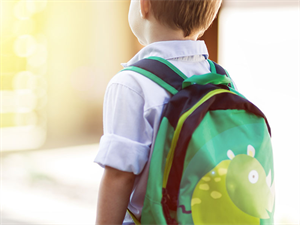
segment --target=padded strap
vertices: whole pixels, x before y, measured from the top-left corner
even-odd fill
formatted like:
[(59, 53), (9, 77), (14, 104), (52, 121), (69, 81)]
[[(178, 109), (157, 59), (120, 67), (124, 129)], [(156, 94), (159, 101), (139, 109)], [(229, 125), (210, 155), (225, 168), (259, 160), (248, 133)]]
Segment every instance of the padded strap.
[(220, 84), (227, 85), (227, 86), (231, 83), (231, 79), (225, 75), (221, 75), (216, 73), (207, 73), (209, 74), (197, 75), (193, 75), (192, 77), (185, 79), (182, 85), (183, 88), (185, 88), (193, 84), (201, 84), (199, 85), (212, 84), (218, 85)]
[[(121, 71), (129, 70), (134, 71), (143, 75), (147, 77), (174, 95), (180, 90), (186, 86), (190, 86), (189, 82), (192, 82), (194, 78), (201, 79), (201, 85), (206, 84), (202, 82), (202, 80), (208, 78), (203, 75), (199, 76), (194, 76), (188, 79), (180, 70), (168, 61), (162, 58), (158, 57), (150, 57), (143, 59), (124, 69)], [(211, 70), (211, 74), (222, 75), (230, 78), (230, 77), (226, 70), (216, 63), (210, 60), (208, 60)], [(234, 89), (234, 86), (230, 79), (221, 78), (226, 81), (223, 81), (216, 84), (223, 83), (223, 82), (230, 87)], [(206, 81), (208, 82), (215, 83), (210, 80)], [(184, 80), (186, 80), (186, 85), (184, 84)]]
[(158, 57), (150, 57), (141, 60), (128, 67), (122, 70), (131, 70), (139, 73), (147, 77), (158, 84), (159, 85), (164, 88), (172, 94), (176, 94), (178, 91), (182, 89), (182, 85), (183, 81), (187, 78), (181, 71), (172, 64), (166, 60), (162, 58)]
[[(222, 67), (218, 64), (213, 61), (208, 59), (208, 61), (210, 65), (211, 71), (212, 73), (216, 73), (221, 75), (225, 75), (231, 79), (231, 78), (228, 72)], [(230, 87), (234, 89), (235, 89), (234, 84), (233, 85), (232, 80), (230, 84), (227, 85)]]

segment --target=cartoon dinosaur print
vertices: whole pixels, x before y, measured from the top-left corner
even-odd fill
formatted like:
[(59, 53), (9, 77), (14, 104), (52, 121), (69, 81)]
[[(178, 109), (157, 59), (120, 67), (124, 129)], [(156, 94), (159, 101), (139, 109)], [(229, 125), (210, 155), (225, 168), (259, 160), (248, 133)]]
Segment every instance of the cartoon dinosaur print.
[(271, 170), (267, 177), (263, 168), (255, 157), (255, 150), (253, 146), (248, 145), (247, 154), (240, 154), (235, 156), (231, 149), (227, 151), (228, 160), (224, 160), (204, 176), (195, 187), (191, 201), (192, 217), (195, 224), (203, 225), (206, 224), (244, 224), (260, 224), (260, 219), (265, 219), (269, 218), (268, 212), (272, 212), (274, 203), (274, 181), (271, 188)]

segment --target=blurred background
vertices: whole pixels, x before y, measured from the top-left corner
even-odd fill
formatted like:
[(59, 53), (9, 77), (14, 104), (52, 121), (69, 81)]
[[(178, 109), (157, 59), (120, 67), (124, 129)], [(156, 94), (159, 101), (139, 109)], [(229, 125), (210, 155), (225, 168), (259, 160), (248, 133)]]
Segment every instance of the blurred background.
[[(1, 166), (0, 198), (1, 202), (1, 225), (24, 224), (94, 225), (98, 184), (104, 171), (92, 161), (97, 153), (99, 139), (102, 134), (102, 104), (106, 85), (113, 75), (122, 69), (120, 63), (126, 62), (142, 48), (131, 32), (127, 22), (129, 0), (88, 0), (84, 1), (24, 0), (1, 0), (1, 32), (0, 36), (1, 56), (1, 106), (0, 110), (1, 122), (0, 128)], [(276, 224), (299, 224), (299, 146), (300, 58), (300, 0), (283, 1), (269, 0), (259, 1), (235, 0), (223, 0), (223, 4), (217, 19), (201, 39), (206, 41), (211, 59), (220, 63), (227, 69), (235, 81), (240, 91), (266, 114), (272, 129), (275, 166), (276, 198)]]

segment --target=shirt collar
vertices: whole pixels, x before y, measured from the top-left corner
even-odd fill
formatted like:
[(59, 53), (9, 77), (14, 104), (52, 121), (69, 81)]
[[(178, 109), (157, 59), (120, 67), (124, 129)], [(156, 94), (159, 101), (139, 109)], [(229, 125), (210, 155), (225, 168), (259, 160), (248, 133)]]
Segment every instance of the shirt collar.
[(127, 67), (144, 58), (150, 57), (151, 56), (155, 56), (163, 58), (168, 60), (178, 58), (192, 56), (204, 56), (207, 60), (208, 56), (208, 53), (207, 48), (204, 42), (205, 41), (200, 40), (196, 41), (188, 40), (178, 40), (174, 41), (167, 41), (155, 42), (148, 45), (142, 49), (130, 60), (126, 63), (122, 63), (122, 67)]

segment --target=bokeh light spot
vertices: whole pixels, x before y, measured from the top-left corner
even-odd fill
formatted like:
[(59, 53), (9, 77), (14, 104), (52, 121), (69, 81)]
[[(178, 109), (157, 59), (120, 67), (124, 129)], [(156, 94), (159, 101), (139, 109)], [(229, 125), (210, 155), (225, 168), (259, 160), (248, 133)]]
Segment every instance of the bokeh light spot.
[(28, 80), (27, 87), (33, 91), (36, 96), (36, 97), (40, 98), (44, 96), (46, 94), (47, 90), (47, 82), (45, 78), (40, 76), (33, 76)]
[(16, 36), (24, 35), (25, 34), (32, 33), (34, 31), (35, 27), (34, 21), (33, 20), (29, 18), (30, 19), (19, 20), (15, 21), (15, 22), (13, 26), (13, 31)]
[(17, 38), (14, 44), (14, 48), (16, 55), (20, 56), (21, 57), (27, 57), (33, 54), (36, 49), (36, 45), (37, 45), (36, 41), (34, 37), (30, 35), (22, 35)]
[[(35, 95), (40, 98), (38, 99), (36, 109), (38, 110), (42, 109), (46, 106), (48, 102), (48, 98), (47, 95), (43, 94), (44, 95), (40, 94), (39, 94), (35, 92)], [(39, 121), (42, 122), (46, 122), (46, 115), (44, 118), (44, 121)], [(41, 96), (43, 97), (40, 97)]]
[(9, 33), (11, 28), (11, 25), (15, 19), (13, 11), (14, 11), (14, 2), (5, 1), (1, 1), (1, 11), (0, 15), (1, 27), (1, 32), (3, 36)]
[(29, 90), (19, 90), (14, 92), (16, 92), (16, 111), (19, 112), (28, 112), (33, 111), (36, 107), (37, 103), (37, 99), (33, 92)]
[(1, 91), (1, 96), (3, 103), (0, 112), (3, 113), (27, 113), (33, 111), (36, 107), (37, 103), (37, 99), (35, 95), (32, 91), (23, 89), (22, 90), (10, 91)]
[(28, 113), (19, 113), (15, 114), (14, 122), (16, 126), (32, 126), (37, 125), (38, 119), (36, 112), (30, 112)]
[(21, 20), (31, 18), (29, 17), (33, 14), (28, 10), (27, 3), (27, 2), (23, 0), (22, 0), (18, 2), (17, 2), (14, 8), (14, 14), (17, 18)]
[(15, 96), (13, 91), (2, 91), (0, 92), (1, 96), (1, 103), (2, 103), (0, 108), (0, 112), (3, 113), (7, 113), (14, 112), (15, 106)]
[(43, 11), (46, 8), (47, 4), (47, 0), (41, 1), (27, 0), (26, 2), (27, 10), (32, 13), (35, 13)]
[(47, 49), (44, 45), (40, 44), (37, 44), (36, 47), (36, 51), (29, 57), (27, 62), (31, 65), (31, 66), (36, 67), (40, 66), (46, 63), (47, 59), (47, 55), (48, 55)]
[(20, 89), (27, 89), (28, 87), (28, 83), (31, 78), (35, 76), (30, 72), (28, 71), (22, 71), (15, 75), (14, 79), (13, 80), (13, 87), (15, 90)]

